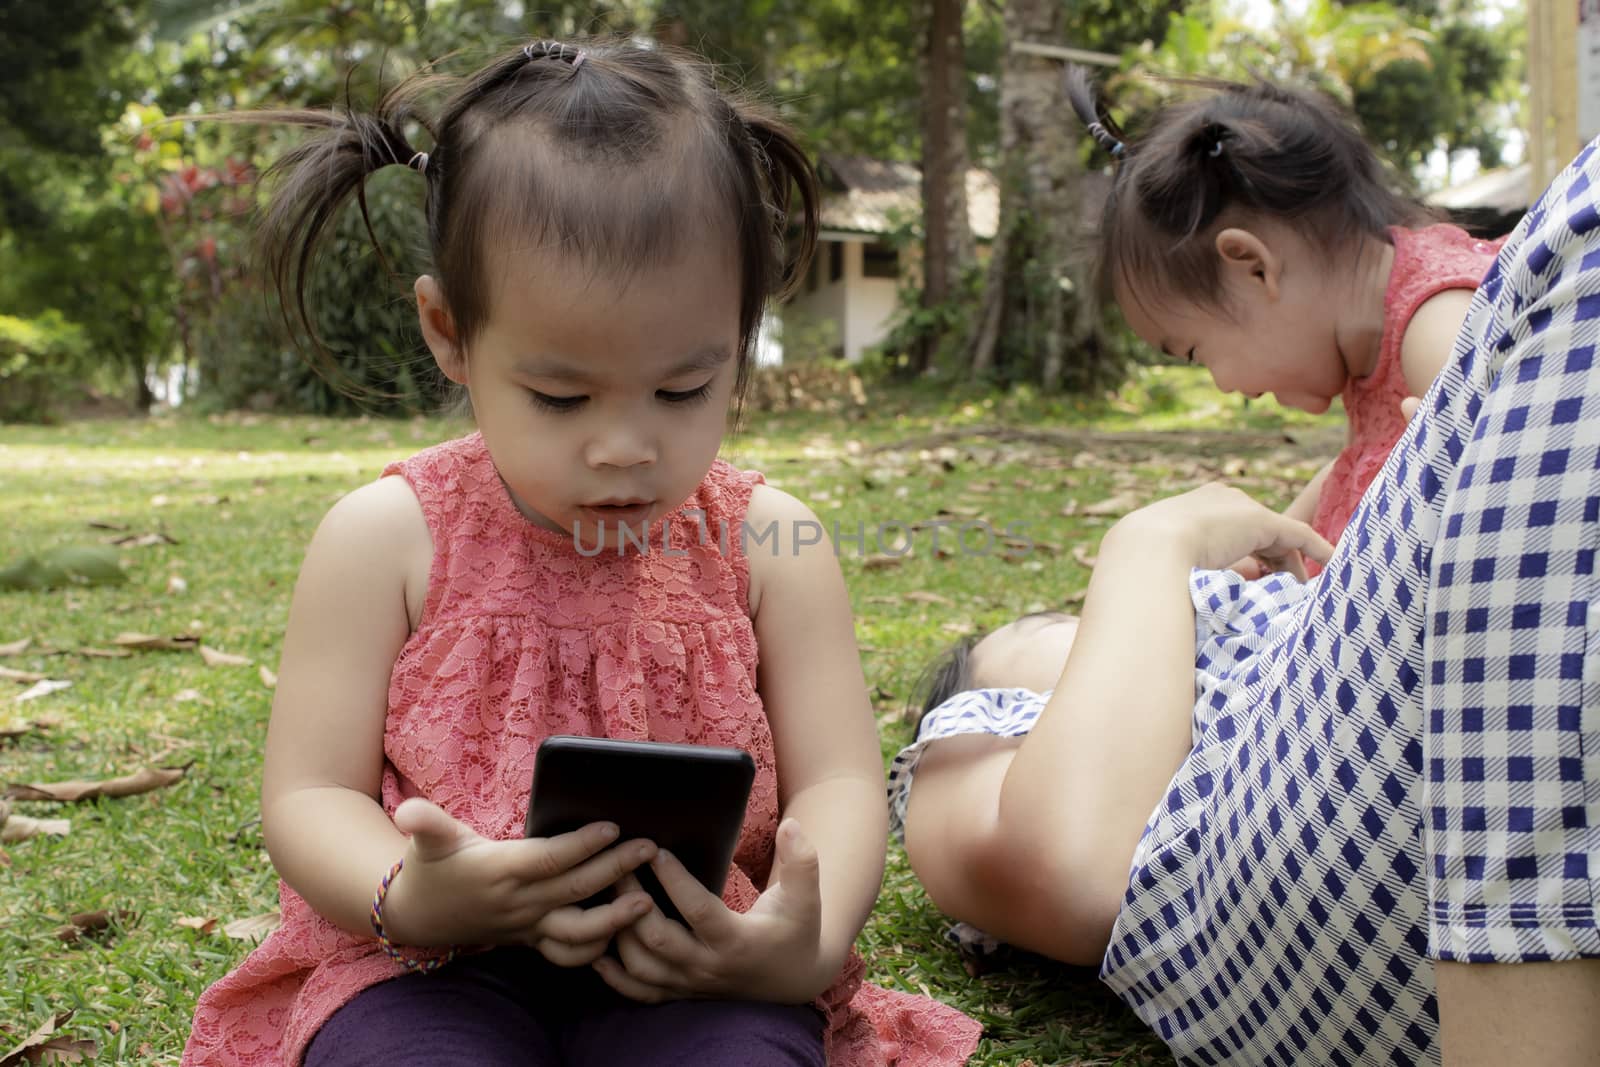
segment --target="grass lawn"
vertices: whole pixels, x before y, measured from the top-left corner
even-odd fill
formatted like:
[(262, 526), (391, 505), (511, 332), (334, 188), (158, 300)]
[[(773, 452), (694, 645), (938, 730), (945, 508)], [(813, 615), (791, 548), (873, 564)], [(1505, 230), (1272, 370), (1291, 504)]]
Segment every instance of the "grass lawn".
[[(188, 766), (176, 785), (135, 796), (65, 803), (15, 800), (20, 815), (70, 819), (70, 833), (5, 844), (0, 852), (0, 1057), (58, 1012), (74, 1011), (62, 1032), (97, 1045), (93, 1063), (176, 1063), (197, 994), (242, 958), (253, 941), (224, 934), (225, 925), (276, 910), (276, 879), (263, 846), (257, 813), (261, 753), (271, 694), (262, 668), (275, 668), (288, 600), (303, 549), (324, 510), (344, 492), (376, 476), (384, 464), (465, 429), (443, 420), (369, 421), (231, 415), (0, 429), (0, 566), (25, 553), (130, 534), (163, 533), (178, 543), (124, 547), (125, 586), (0, 593), (0, 646), (31, 638), (28, 649), (0, 657), (0, 667), (71, 681), (71, 687), (19, 704), (27, 682), (0, 681), (0, 730), (45, 723), (0, 741), (0, 784), (114, 777), (148, 766)], [(908, 737), (905, 703), (922, 663), (959, 635), (1034, 609), (1079, 604), (1100, 535), (1123, 509), (1221, 477), (1281, 506), (1339, 445), (1341, 424), (1218, 396), (1191, 370), (1148, 371), (1107, 406), (915, 387), (870, 391), (864, 410), (752, 414), (724, 454), (809, 503), (824, 524), (865, 538), (839, 544), (886, 758)], [(859, 944), (875, 981), (944, 998), (981, 1019), (987, 1029), (976, 1063), (1020, 1065), (1168, 1062), (1159, 1044), (1086, 973), (1030, 960), (970, 978), (897, 850), (892, 850), (883, 897)], [(969, 525), (964, 555), (937, 555), (927, 528), (911, 533), (912, 552), (897, 558), (892, 526), (878, 545), (879, 524), (939, 520), (1020, 529), (1034, 548), (1012, 552)], [(193, 648), (136, 651), (120, 659), (81, 655), (129, 631), (197, 640), (250, 663), (209, 665)], [(107, 927), (63, 940), (71, 915), (109, 910)]]

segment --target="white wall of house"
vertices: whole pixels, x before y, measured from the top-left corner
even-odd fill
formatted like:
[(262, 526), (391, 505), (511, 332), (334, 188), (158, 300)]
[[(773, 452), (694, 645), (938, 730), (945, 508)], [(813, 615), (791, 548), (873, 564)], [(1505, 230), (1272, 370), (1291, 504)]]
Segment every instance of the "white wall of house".
[[(838, 325), (840, 346), (844, 358), (852, 362), (859, 361), (865, 350), (881, 341), (886, 334), (896, 306), (897, 278), (865, 277), (863, 269), (864, 251), (869, 241), (866, 236), (853, 234), (823, 234), (812, 267), (812, 286), (806, 286), (784, 309), (785, 317), (832, 321)], [(836, 280), (831, 278), (833, 255), (830, 245), (839, 246), (841, 273)]]

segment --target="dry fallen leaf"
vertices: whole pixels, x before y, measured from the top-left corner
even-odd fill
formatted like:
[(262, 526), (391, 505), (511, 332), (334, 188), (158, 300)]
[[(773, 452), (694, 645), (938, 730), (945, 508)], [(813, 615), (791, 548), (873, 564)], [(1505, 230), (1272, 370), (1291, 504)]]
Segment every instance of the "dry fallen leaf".
[(47, 675), (0, 666), (0, 680), (7, 680), (22, 683), (36, 683), (46, 679)]
[(27, 650), (32, 644), (32, 637), (25, 637), (18, 640), (2, 644), (0, 644), (0, 656), (18, 655)]
[(199, 638), (192, 635), (182, 634), (169, 638), (135, 632), (124, 632), (117, 635), (113, 640), (113, 644), (121, 648), (144, 650), (189, 650), (199, 647)]
[(276, 673), (263, 664), (259, 669), (259, 673), (261, 680), (266, 687), (271, 688), (275, 688), (278, 679)]
[(241, 666), (250, 665), (253, 661), (246, 657), (219, 651), (201, 644), (198, 651), (208, 666)]
[(194, 930), (203, 935), (208, 935), (214, 931), (219, 921), (214, 917), (194, 917), (184, 916), (174, 920), (175, 925)]
[(19, 703), (39, 698), (72, 686), (72, 682), (68, 680), (61, 680), (43, 679), (15, 697), (14, 702)]
[(123, 797), (136, 795), (172, 785), (183, 778), (188, 768), (184, 767), (160, 768), (145, 767), (132, 774), (101, 781), (77, 780), (53, 783), (32, 783), (11, 785), (5, 791), (4, 796), (15, 799), (38, 800), (75, 801), (100, 797)]
[(107, 539), (108, 543), (122, 547), (132, 548), (159, 545), (176, 545), (180, 543), (164, 533), (156, 532), (141, 534), (129, 534)]
[(0, 1057), (0, 1067), (21, 1067), (26, 1064), (78, 1063), (97, 1054), (97, 1045), (94, 1041), (73, 1039), (58, 1032), (70, 1019), (74, 1013), (70, 1010), (55, 1014), (19, 1045)]
[(33, 723), (25, 722), (18, 725), (0, 727), (0, 742), (15, 740), (32, 732), (35, 728)]
[(185, 579), (178, 575), (173, 575), (169, 577), (166, 591), (171, 595), (181, 595), (187, 592), (188, 585)]
[(1084, 545), (1080, 544), (1074, 546), (1071, 553), (1075, 561), (1087, 569), (1093, 570), (1097, 562), (1097, 555), (1090, 553)]
[(862, 562), (863, 569), (869, 571), (885, 569), (898, 566), (903, 563), (909, 554), (907, 553), (902, 555), (876, 554), (866, 557)]
[(273, 912), (232, 921), (223, 926), (223, 932), (227, 937), (243, 940), (254, 940), (264, 937), (280, 924), (280, 913)]
[(197, 690), (192, 688), (185, 688), (175, 693), (173, 698), (175, 702), (179, 703), (190, 702), (202, 702), (209, 703), (209, 700), (201, 693)]
[(56, 938), (68, 944), (75, 943), (86, 934), (98, 933), (109, 928), (113, 920), (124, 924), (132, 921), (135, 917), (135, 913), (122, 909), (101, 909), (96, 911), (73, 914), (69, 919), (68, 923), (58, 928), (55, 933)]
[(85, 647), (75, 650), (78, 655), (91, 658), (129, 658), (134, 654), (126, 649), (104, 649), (89, 647)]
[(1135, 510), (1141, 506), (1142, 502), (1141, 498), (1130, 492), (1122, 492), (1082, 508), (1081, 514), (1092, 516), (1119, 516)]
[(12, 814), (0, 823), (0, 844), (16, 843), (41, 834), (56, 836), (66, 836), (70, 831), (70, 819), (39, 819), (17, 814)]
[(904, 594), (902, 599), (913, 602), (943, 605), (953, 605), (951, 600), (939, 594), (928, 591), (916, 590)]

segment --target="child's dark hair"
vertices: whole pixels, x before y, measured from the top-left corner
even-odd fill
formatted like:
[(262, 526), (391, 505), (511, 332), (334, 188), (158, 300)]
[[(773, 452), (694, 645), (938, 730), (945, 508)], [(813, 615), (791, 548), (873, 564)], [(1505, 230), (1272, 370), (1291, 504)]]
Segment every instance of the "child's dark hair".
[(1100, 146), (1111, 153), (1117, 169), (1100, 225), (1097, 276), (1099, 297), (1110, 301), (1121, 284), (1139, 298), (1160, 293), (1207, 306), (1221, 303), (1219, 265), (1211, 239), (1221, 216), (1236, 208), (1286, 222), (1331, 254), (1367, 236), (1387, 240), (1387, 227), (1429, 220), (1427, 208), (1395, 190), (1385, 167), (1349, 115), (1327, 96), (1259, 81), (1249, 85), (1213, 80), (1185, 81), (1208, 94), (1163, 108), (1136, 137), (1124, 139), (1084, 69), (1069, 65), (1064, 83), (1069, 100)]
[[(293, 312), (309, 337), (316, 338), (305, 300), (306, 279), (319, 239), (352, 194), (366, 213), (365, 181), (372, 172), (390, 165), (409, 166), (425, 184), (427, 233), (432, 263), (463, 352), (488, 319), (496, 252), (531, 246), (555, 252), (574, 268), (619, 274), (669, 262), (687, 243), (727, 228), (738, 256), (740, 341), (736, 397), (747, 387), (755, 340), (766, 302), (801, 277), (815, 244), (818, 208), (816, 174), (790, 130), (766, 109), (718, 89), (707, 66), (679, 51), (621, 41), (539, 42), (510, 49), (466, 79), (418, 74), (385, 94), (371, 115), (345, 110), (266, 111), (227, 116), (233, 120), (304, 125), (320, 131), (287, 153), (271, 170), (279, 180), (261, 230), (262, 249), (287, 320)], [(798, 255), (785, 252), (792, 191), (801, 198)], [(412, 123), (427, 131), (432, 142), (425, 154), (413, 147), (406, 132)], [(435, 116), (424, 115), (423, 98), (454, 89)]]
[(914, 733), (929, 712), (958, 693), (974, 688), (971, 667), (971, 652), (985, 634), (969, 634), (940, 653), (924, 670), (912, 687), (911, 707), (918, 707), (913, 720)]

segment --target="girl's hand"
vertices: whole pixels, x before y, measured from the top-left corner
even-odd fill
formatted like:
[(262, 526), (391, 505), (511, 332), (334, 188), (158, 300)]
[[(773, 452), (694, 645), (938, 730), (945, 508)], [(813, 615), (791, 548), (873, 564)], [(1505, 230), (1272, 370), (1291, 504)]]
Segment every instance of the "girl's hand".
[(612, 937), (648, 913), (653, 902), (645, 892), (622, 892), (605, 905), (584, 909), (574, 905), (615, 884), (656, 855), (654, 844), (635, 840), (613, 847), (617, 826), (600, 822), (551, 839), (490, 840), (430, 802), (415, 797), (402, 803), (393, 816), (396, 827), (410, 836), (403, 869), (392, 884), (383, 909), (389, 938), (402, 945), (523, 944), (536, 948), (558, 966), (584, 966), (602, 954)]
[[(705, 888), (669, 853), (660, 852), (651, 866), (687, 925), (674, 922), (655, 908), (617, 937), (620, 961), (604, 957), (594, 960), (594, 968), (615, 991), (635, 1001), (654, 1002), (693, 997), (722, 997), (802, 1004), (819, 995), (833, 978), (819, 952), (822, 929), (818, 854), (792, 818), (779, 825), (771, 883), (748, 913), (733, 912)], [(631, 890), (638, 884), (631, 876), (622, 883)]]
[(1152, 545), (1168, 545), (1192, 566), (1204, 568), (1226, 567), (1248, 557), (1256, 560), (1264, 573), (1285, 569), (1304, 581), (1306, 575), (1302, 555), (1326, 563), (1334, 547), (1305, 523), (1270, 510), (1240, 490), (1214, 482), (1178, 496), (1159, 501), (1123, 517), (1106, 536), (1107, 542), (1114, 538), (1143, 537)]

